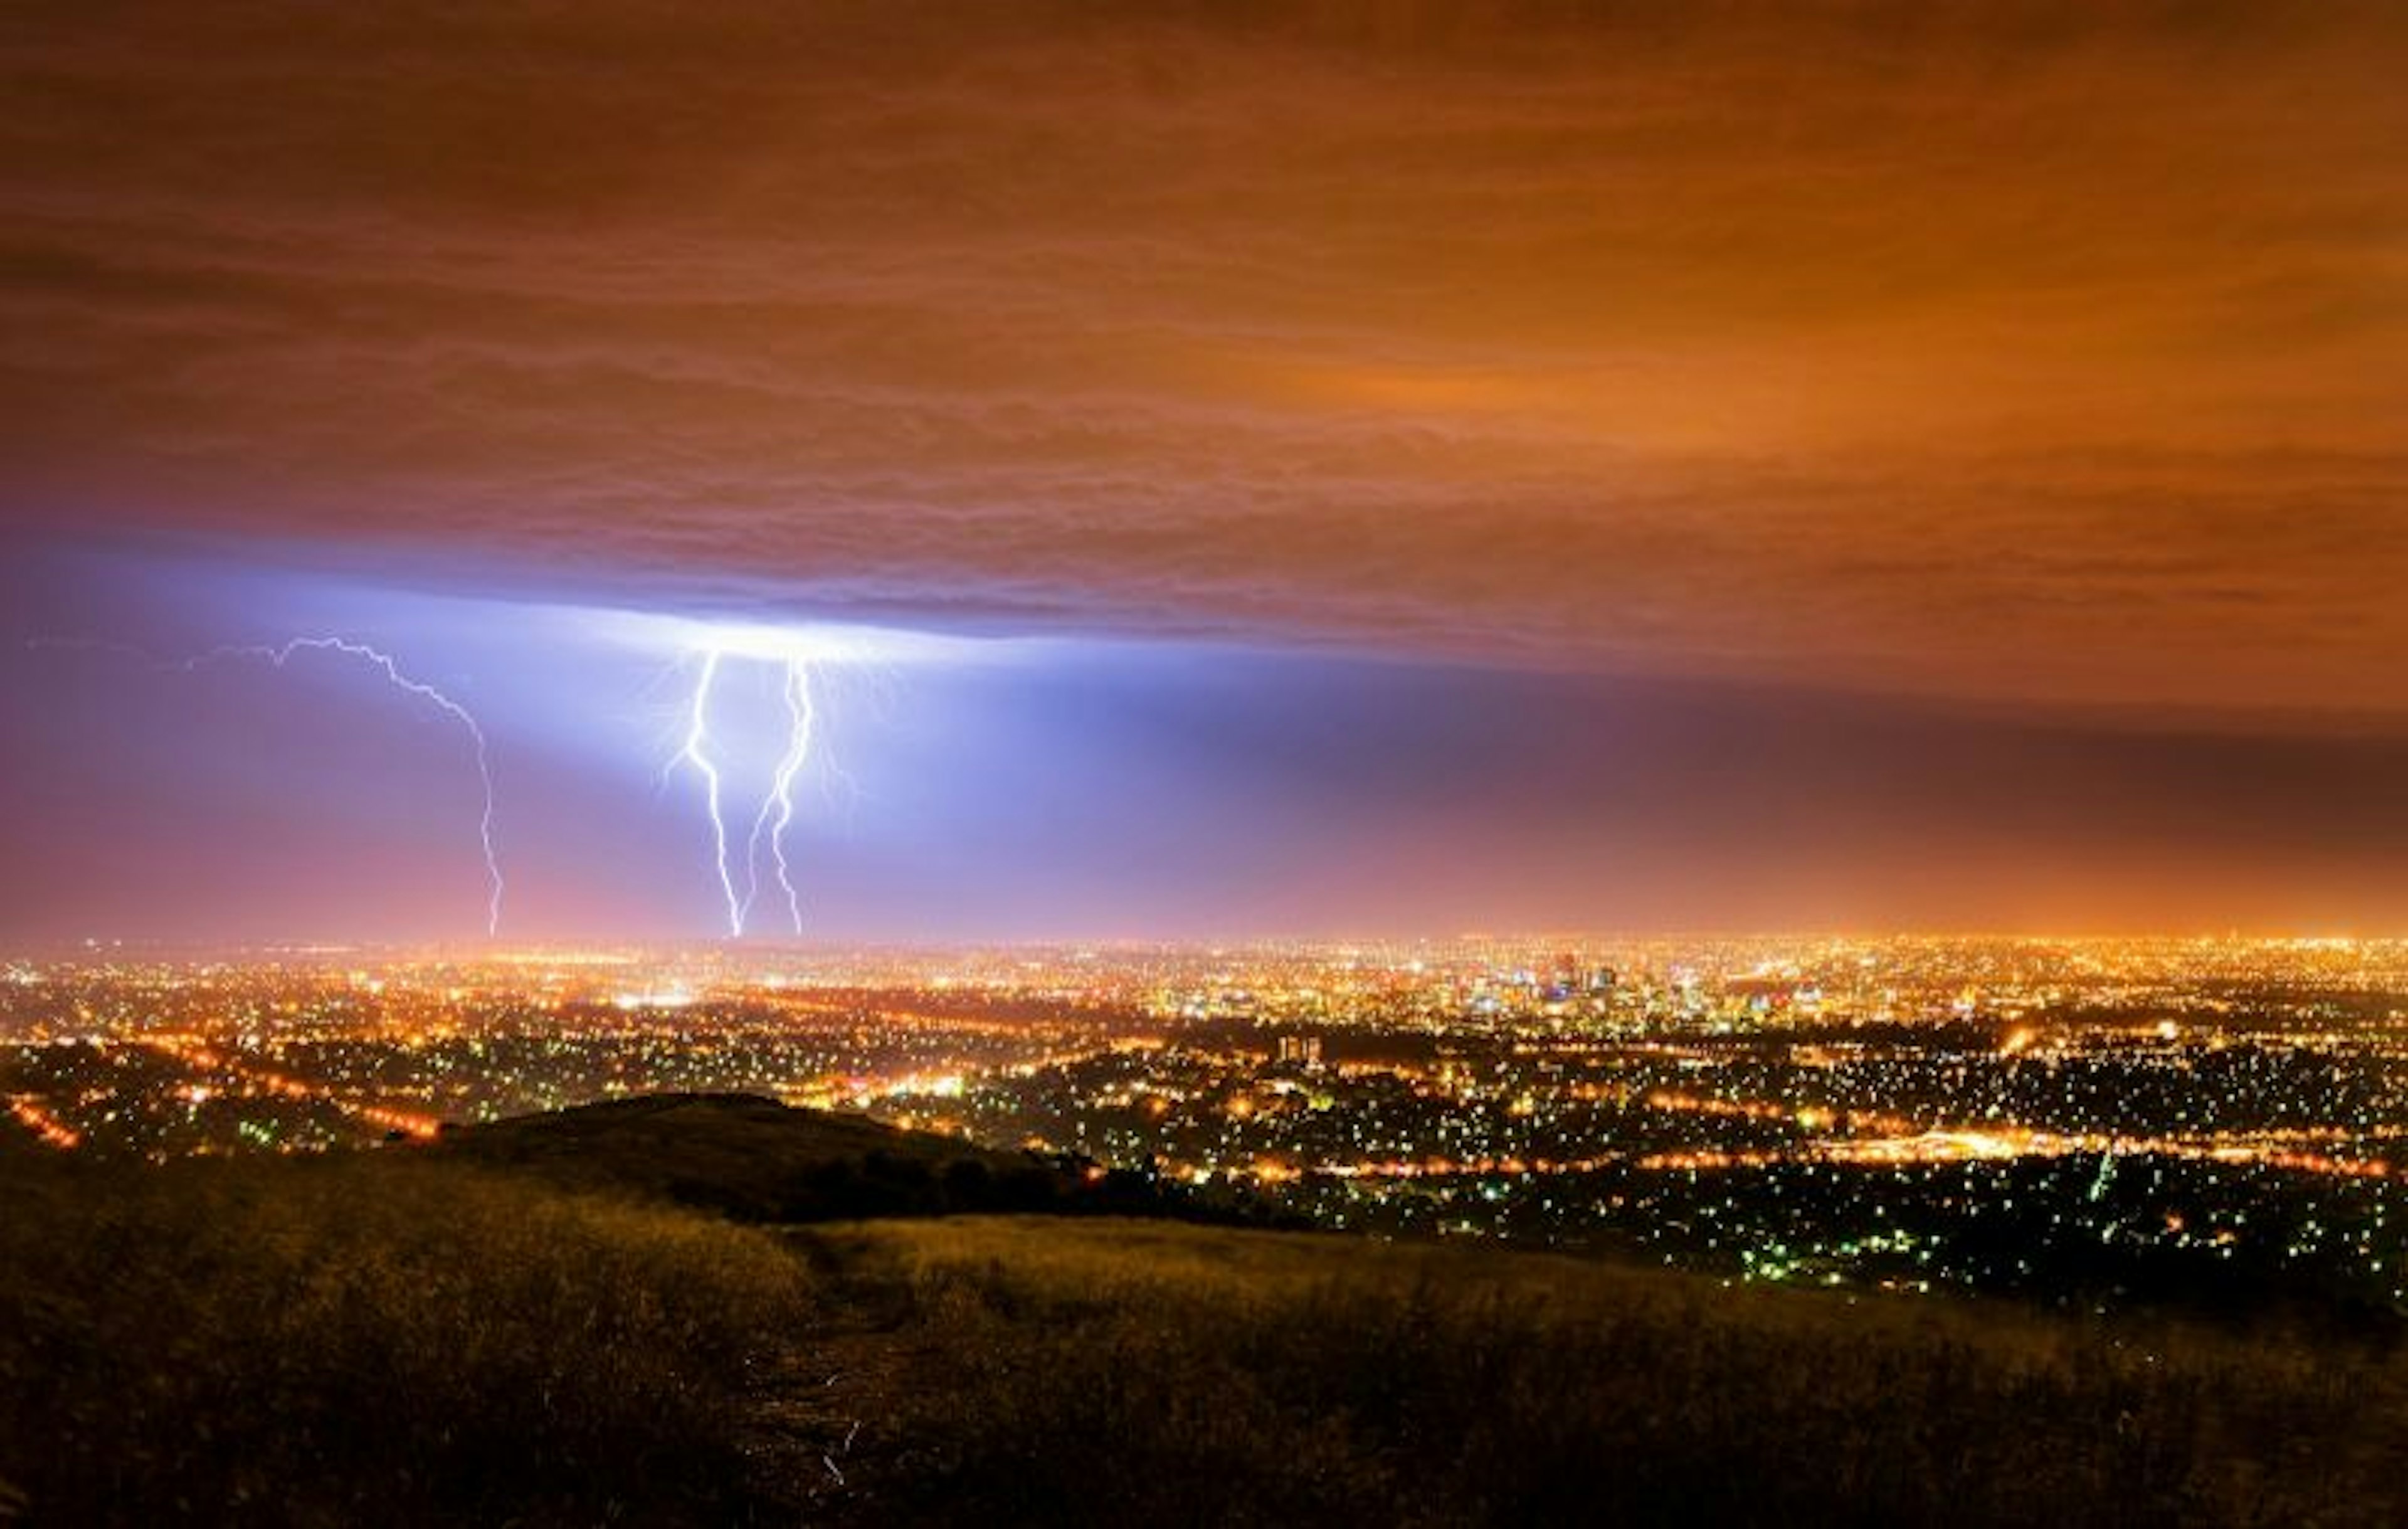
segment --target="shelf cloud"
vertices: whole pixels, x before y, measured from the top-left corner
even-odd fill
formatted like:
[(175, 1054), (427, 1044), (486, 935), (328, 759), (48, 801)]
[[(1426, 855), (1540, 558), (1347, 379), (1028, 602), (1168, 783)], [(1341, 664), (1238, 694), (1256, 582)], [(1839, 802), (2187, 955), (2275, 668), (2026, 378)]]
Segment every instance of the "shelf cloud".
[(2408, 710), (2408, 15), (2395, 7), (818, 7), (508, 4), (446, 8), (36, 2), (1, 24), (0, 512), (23, 534), (277, 538), (302, 556), (658, 598), (745, 613), (880, 614), (1017, 631), (1195, 636), (1545, 669), (1726, 677), (1999, 700), (2387, 714)]

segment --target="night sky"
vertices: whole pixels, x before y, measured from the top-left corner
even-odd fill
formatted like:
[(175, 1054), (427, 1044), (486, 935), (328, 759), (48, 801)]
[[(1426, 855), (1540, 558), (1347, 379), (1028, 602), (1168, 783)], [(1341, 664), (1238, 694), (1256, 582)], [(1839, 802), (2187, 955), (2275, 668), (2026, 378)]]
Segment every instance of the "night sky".
[(489, 744), (507, 940), (725, 934), (699, 776), (677, 762), (704, 653), (723, 651), (709, 722), (741, 832), (783, 749), (780, 654), (810, 656), (814, 731), (787, 841), (812, 938), (1239, 937), (1633, 928), (2408, 930), (2408, 9), (2396, 5), (855, 6), (117, 4), (29, 0), (0, 17), (0, 941), (478, 939), (487, 924), (476, 758), (452, 716), (339, 652), (184, 663), (220, 647), (326, 635), (373, 646), (473, 714)]

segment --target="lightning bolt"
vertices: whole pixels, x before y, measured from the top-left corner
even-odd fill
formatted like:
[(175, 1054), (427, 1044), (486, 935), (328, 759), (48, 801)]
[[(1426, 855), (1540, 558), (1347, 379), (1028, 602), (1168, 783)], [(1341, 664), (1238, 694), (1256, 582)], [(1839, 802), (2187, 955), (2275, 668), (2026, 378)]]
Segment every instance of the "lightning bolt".
[(716, 870), (726, 905), (730, 938), (741, 936), (745, 909), (737, 895), (728, 862), (728, 837), (722, 811), (722, 776), (705, 751), (709, 734), (708, 702), (722, 656), (718, 650), (706, 651), (693, 697), (689, 728), (680, 757), (693, 765), (706, 782), (706, 803), (714, 840)]
[(771, 876), (781, 893), (793, 929), (799, 935), (803, 927), (800, 901), (785, 845), (785, 836), (796, 815), (794, 785), (810, 756), (815, 713), (808, 659), (796, 653), (780, 657), (781, 697), (786, 712), (786, 743), (742, 845), (744, 890), (739, 896), (725, 812), (724, 774), (710, 754), (710, 703), (724, 653), (719, 648), (705, 648), (689, 707), (687, 732), (677, 758), (690, 765), (703, 778), (706, 811), (710, 823), (714, 866), (722, 890), (730, 938), (740, 938), (762, 888), (761, 863), (766, 844)]
[(782, 892), (794, 931), (799, 936), (803, 927), (800, 904), (784, 847), (784, 835), (794, 817), (793, 784), (809, 757), (814, 712), (807, 667), (801, 658), (786, 659), (781, 687), (788, 713), (788, 744), (773, 776), (772, 786), (755, 818), (747, 847), (748, 869), (753, 873), (752, 888), (746, 900), (747, 911), (759, 888), (757, 866), (760, 844), (766, 829), (776, 880)]
[(487, 738), (472, 713), (441, 689), (405, 671), (393, 655), (375, 646), (338, 636), (297, 637), (277, 644), (228, 644), (182, 659), (162, 661), (140, 650), (119, 644), (36, 639), (31, 646), (84, 649), (127, 654), (161, 671), (192, 673), (221, 663), (261, 660), (281, 671), (299, 653), (328, 653), (360, 660), (377, 671), (393, 687), (434, 706), (459, 724), (469, 736), (483, 794), (478, 833), (489, 887), (486, 925), (489, 937), (497, 932), (506, 887), (495, 842), (495, 789)]

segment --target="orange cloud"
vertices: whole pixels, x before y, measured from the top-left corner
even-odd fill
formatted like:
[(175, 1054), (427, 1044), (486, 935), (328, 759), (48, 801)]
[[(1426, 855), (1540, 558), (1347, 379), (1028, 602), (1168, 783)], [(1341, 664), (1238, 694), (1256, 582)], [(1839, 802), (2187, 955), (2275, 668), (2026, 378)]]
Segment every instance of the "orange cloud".
[(568, 8), (505, 4), (433, 16), (236, 2), (22, 7), (0, 54), (13, 108), (0, 126), (0, 507), (14, 522), (284, 537), (333, 557), (480, 558), (679, 600), (958, 612), (1017, 627), (1190, 631), (1562, 667), (1724, 674), (1997, 699), (2390, 712), (2408, 708), (2408, 25), (2396, 7), (2000, 7), (1678, 6), (1544, 22), (1513, 7), (1274, 22), (1212, 7), (1130, 18), (1069, 7), (713, 7), (707, 21), (628, 0)]

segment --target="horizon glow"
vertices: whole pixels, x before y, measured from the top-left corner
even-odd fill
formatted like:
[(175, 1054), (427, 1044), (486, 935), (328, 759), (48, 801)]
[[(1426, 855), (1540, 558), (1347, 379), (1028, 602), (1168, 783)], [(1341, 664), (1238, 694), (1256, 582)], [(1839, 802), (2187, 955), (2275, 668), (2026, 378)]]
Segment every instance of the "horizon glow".
[[(1467, 930), (1829, 928), (2372, 932), (2408, 923), (2394, 871), (2408, 828), (2390, 784), (2408, 769), (2408, 744), (2380, 734), (2292, 737), (2173, 730), (1811, 691), (1469, 668), (1162, 639), (993, 636), (738, 611), (643, 610), (542, 586), (514, 599), (476, 570), (418, 586), (210, 557), (66, 552), (11, 566), (5, 673), (15, 713), (0, 824), (26, 870), (0, 913), (10, 941), (148, 938), (289, 944), (509, 938), (516, 942), (794, 937), (797, 914), (814, 940), (1190, 940), (1448, 935)], [(230, 663), (185, 675), (22, 646), (64, 632), (164, 654), (277, 645), (291, 632), (334, 633), (373, 647), (473, 714), (489, 744), (510, 878), (506, 921), (460, 887), (457, 826), (482, 812), (442, 751), (337, 663), (293, 665), (265, 688)], [(689, 758), (700, 664), (716, 652), (699, 748), (722, 779), (719, 829), (695, 853), (707, 784)]]

